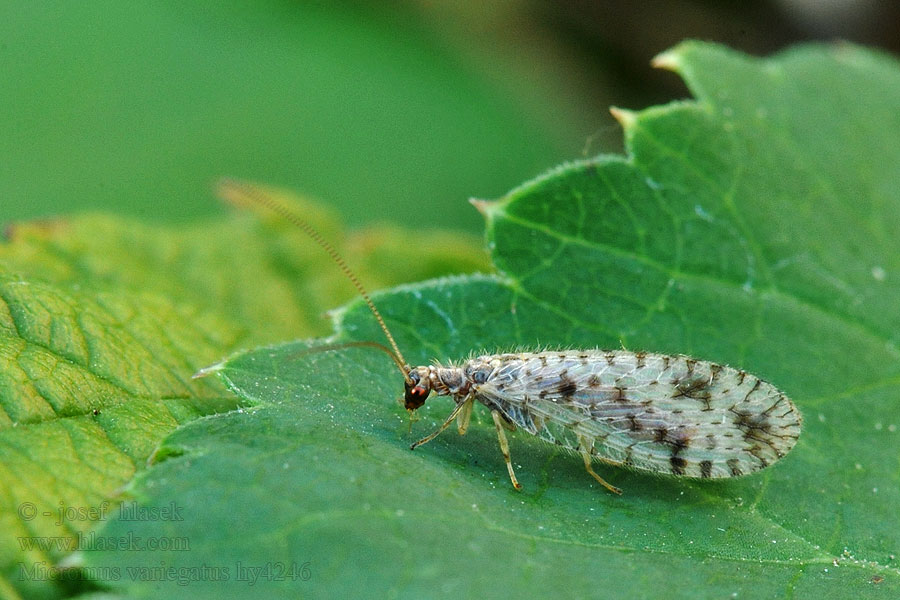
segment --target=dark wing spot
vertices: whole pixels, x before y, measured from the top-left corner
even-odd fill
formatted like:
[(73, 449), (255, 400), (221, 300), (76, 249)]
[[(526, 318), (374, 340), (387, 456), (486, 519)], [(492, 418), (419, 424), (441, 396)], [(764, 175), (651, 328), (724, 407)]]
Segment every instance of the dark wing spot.
[(712, 398), (712, 394), (710, 390), (710, 379), (703, 377), (696, 377), (698, 378), (680, 380), (675, 383), (675, 391), (672, 396), (674, 398), (680, 398), (682, 397), (697, 400), (703, 404), (701, 411), (706, 412), (713, 410), (711, 404)]
[(595, 374), (591, 374), (587, 381), (588, 386), (593, 388), (601, 386), (601, 378)]
[(684, 432), (676, 429), (674, 434), (671, 429), (663, 428), (656, 428), (653, 433), (653, 441), (657, 443), (669, 446), (671, 457), (674, 458), (678, 457), (680, 453), (689, 447), (691, 443), (691, 437)]
[(557, 390), (561, 397), (566, 398), (570, 398), (574, 395), (578, 388), (577, 384), (573, 381), (568, 379), (561, 380)]
[(636, 362), (636, 367), (641, 368), (645, 366), (646, 352), (638, 352), (635, 354)]
[(773, 411), (786, 399), (782, 393), (776, 400), (772, 405), (763, 412), (763, 414), (768, 415)]
[(747, 394), (744, 399), (744, 402), (748, 402), (751, 395), (759, 389), (762, 384), (762, 380), (757, 379), (756, 382), (753, 387)]
[(676, 390), (672, 398), (685, 397), (698, 400), (709, 400), (711, 396), (709, 380), (703, 377), (687, 379), (678, 381), (675, 385)]
[(748, 452), (756, 458), (760, 463), (760, 468), (765, 468), (769, 463), (764, 457), (760, 455), (762, 448), (758, 444), (754, 444), (751, 448), (748, 449)]
[(698, 363), (696, 359), (687, 358), (685, 362), (687, 369), (687, 373), (689, 376), (692, 375)]
[(739, 460), (736, 458), (731, 458), (726, 461), (726, 464), (729, 468), (732, 476), (736, 476), (735, 477), (743, 475), (743, 473), (739, 467)]
[(643, 429), (643, 425), (638, 421), (635, 414), (628, 414), (627, 418), (629, 422), (629, 429), (634, 432), (639, 431)]
[(687, 464), (686, 460), (677, 456), (672, 456), (670, 459), (671, 469), (673, 474), (678, 475), (684, 475)]
[(672, 455), (673, 457), (677, 456), (690, 445), (690, 438), (686, 437), (676, 437), (668, 440), (668, 442), (671, 446)]
[(771, 432), (771, 423), (765, 413), (758, 413), (740, 410), (730, 409), (734, 415), (733, 422), (735, 426), (741, 430), (746, 440), (747, 438), (758, 439), (757, 433), (765, 433), (767, 434)]
[(707, 478), (711, 477), (712, 466), (712, 462), (708, 460), (704, 460), (699, 463), (700, 467), (701, 477), (703, 478)]

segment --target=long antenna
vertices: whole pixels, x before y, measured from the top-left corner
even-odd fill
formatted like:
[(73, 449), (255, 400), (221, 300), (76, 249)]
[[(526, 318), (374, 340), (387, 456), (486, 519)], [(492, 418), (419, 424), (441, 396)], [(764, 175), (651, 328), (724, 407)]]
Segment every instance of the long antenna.
[[(385, 322), (363, 286), (355, 274), (348, 266), (338, 252), (308, 223), (295, 212), (261, 189), (253, 185), (230, 179), (222, 179), (217, 186), (217, 192), (223, 199), (231, 204), (238, 206), (248, 201), (264, 207), (275, 213), (300, 229), (324, 249), (352, 283), (362, 297), (386, 336), (393, 350), (392, 357), (400, 368), (407, 382), (411, 384), (408, 372), (407, 364)], [(374, 343), (362, 344), (358, 345), (369, 345)]]

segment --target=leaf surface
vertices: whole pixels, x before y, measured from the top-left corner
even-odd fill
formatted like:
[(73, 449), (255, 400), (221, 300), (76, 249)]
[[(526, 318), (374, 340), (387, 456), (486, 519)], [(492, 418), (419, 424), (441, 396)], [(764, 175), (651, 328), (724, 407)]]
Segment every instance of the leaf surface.
[[(143, 468), (161, 439), (179, 425), (204, 415), (232, 410), (242, 402), (213, 379), (191, 380), (193, 372), (239, 347), (277, 340), (282, 335), (312, 335), (326, 331), (329, 323), (321, 316), (333, 296), (351, 297), (352, 286), (334, 275), (334, 265), (309, 241), (280, 222), (258, 221), (248, 214), (187, 227), (153, 227), (110, 216), (94, 215), (47, 222), (18, 224), (8, 228), (9, 242), (0, 245), (0, 508), (0, 597), (55, 597), (64, 591), (48, 572), (62, 556), (84, 545), (89, 528), (117, 513), (115, 497), (136, 472)], [(475, 244), (435, 233), (436, 244), (429, 246), (417, 268), (407, 268), (402, 259), (405, 249), (391, 237), (422, 245), (425, 236), (396, 230), (372, 229), (344, 236), (333, 218), (313, 204), (281, 195), (284, 202), (292, 202), (351, 257), (365, 251), (376, 279), (390, 283), (445, 272), (451, 263), (463, 269), (485, 264)]]
[[(497, 276), (466, 276), (401, 287), (374, 297), (410, 363), (459, 360), (476, 351), (545, 346), (627, 348), (686, 354), (746, 369), (785, 390), (806, 416), (799, 444), (785, 459), (755, 476), (716, 482), (697, 482), (603, 468), (603, 476), (626, 492), (621, 498), (606, 493), (585, 474), (579, 460), (520, 433), (511, 435), (511, 451), (524, 492), (511, 490), (489, 418), (481, 414), (464, 439), (450, 431), (411, 454), (406, 446), (438, 425), (451, 408), (450, 400), (431, 398), (409, 434), (403, 410), (395, 404), (403, 381), (384, 355), (361, 349), (303, 354), (304, 342), (267, 347), (233, 357), (217, 367), (230, 388), (255, 405), (246, 411), (194, 422), (165, 440), (166, 459), (138, 478), (130, 490), (142, 506), (182, 506), (185, 520), (140, 523), (111, 521), (104, 534), (179, 537), (189, 542), (190, 552), (86, 552), (88, 567), (216, 566), (219, 579), (199, 577), (187, 587), (136, 576), (103, 582), (142, 598), (164, 589), (169, 597), (241, 597), (249, 588), (241, 567), (261, 568), (254, 584), (272, 597), (355, 595), (362, 590), (381, 596), (565, 595), (640, 598), (666, 591), (671, 598), (771, 597), (874, 598), (898, 594), (900, 478), (896, 453), (900, 380), (898, 326), (900, 173), (900, 70), (894, 60), (849, 45), (799, 47), (766, 60), (752, 59), (713, 45), (686, 43), (659, 58), (659, 64), (679, 71), (698, 98), (636, 113), (620, 112), (630, 154), (566, 165), (518, 188), (498, 202), (481, 204)], [(361, 302), (355, 302), (338, 319), (337, 340), (381, 340), (379, 329)], [(262, 576), (271, 565), (308, 567), (308, 580)]]

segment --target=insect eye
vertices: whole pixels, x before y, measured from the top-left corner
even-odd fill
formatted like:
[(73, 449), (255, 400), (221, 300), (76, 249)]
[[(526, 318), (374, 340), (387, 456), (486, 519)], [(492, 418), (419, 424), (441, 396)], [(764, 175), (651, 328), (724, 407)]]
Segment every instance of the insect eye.
[(405, 396), (405, 407), (409, 410), (416, 410), (424, 404), (426, 399), (429, 394), (430, 390), (418, 385), (411, 386), (407, 385)]

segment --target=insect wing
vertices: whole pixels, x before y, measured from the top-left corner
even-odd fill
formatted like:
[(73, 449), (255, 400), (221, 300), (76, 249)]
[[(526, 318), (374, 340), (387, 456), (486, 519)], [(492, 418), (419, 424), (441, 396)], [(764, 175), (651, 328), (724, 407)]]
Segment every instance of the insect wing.
[(500, 409), (511, 422), (542, 439), (577, 451), (579, 435), (594, 441), (593, 454), (600, 459), (647, 471), (702, 478), (735, 477), (758, 470), (781, 458), (791, 449), (799, 436), (801, 417), (791, 401), (774, 386), (746, 372), (689, 357), (645, 353), (592, 351), (572, 353), (530, 353), (479, 357), (496, 365), (489, 379), (478, 387), (477, 394)]

